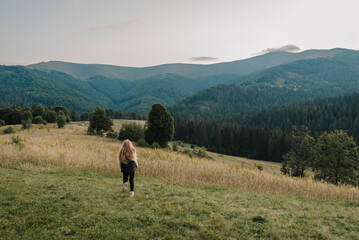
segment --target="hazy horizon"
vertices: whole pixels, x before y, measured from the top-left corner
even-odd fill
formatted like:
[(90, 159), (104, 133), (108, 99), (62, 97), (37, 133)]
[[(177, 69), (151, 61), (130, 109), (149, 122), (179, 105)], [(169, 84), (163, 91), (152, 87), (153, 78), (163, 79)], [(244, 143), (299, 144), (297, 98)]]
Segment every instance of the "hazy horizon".
[(355, 13), (359, 6), (358, 1), (348, 0), (341, 1), (331, 0), (305, 1), (283, 0), (266, 1), (262, 0), (226, 1), (212, 0), (184, 1), (167, 1), (163, 0), (143, 1), (139, 0), (129, 1), (108, 0), (104, 1), (90, 0), (56, 0), (52, 1), (40, 0), (29, 1), (23, 0), (2, 0), (0, 4), (0, 26), (3, 34), (0, 40), (0, 64), (13, 65), (26, 65), (50, 61), (59, 61), (89, 64), (106, 64), (119, 66), (142, 67), (174, 63), (189, 63), (208, 64), (241, 60), (272, 51), (285, 51), (296, 52), (314, 49), (346, 48), (355, 50), (359, 49), (359, 32), (355, 26), (359, 19), (359, 15)]

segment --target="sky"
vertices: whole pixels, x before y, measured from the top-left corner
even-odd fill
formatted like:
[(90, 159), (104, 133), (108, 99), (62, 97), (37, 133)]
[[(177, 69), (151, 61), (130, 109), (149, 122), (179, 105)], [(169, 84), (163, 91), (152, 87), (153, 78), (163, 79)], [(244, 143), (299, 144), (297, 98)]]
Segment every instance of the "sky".
[(0, 64), (13, 65), (17, 64), (24, 65), (55, 60), (80, 63), (91, 63), (141, 67), (172, 63), (190, 63), (207, 64), (232, 61), (251, 57), (268, 52), (283, 50), (296, 52), (311, 49), (324, 49), (339, 48), (359, 49), (359, 13), (359, 1), (355, 0), (211, 0), (8, 0), (0, 0)]

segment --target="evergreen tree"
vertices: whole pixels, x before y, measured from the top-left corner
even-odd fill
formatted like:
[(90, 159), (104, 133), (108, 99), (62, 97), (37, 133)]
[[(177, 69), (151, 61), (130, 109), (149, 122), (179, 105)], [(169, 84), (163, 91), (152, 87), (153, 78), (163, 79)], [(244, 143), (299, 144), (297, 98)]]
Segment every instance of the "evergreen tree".
[(289, 174), (292, 176), (304, 177), (304, 171), (309, 168), (313, 157), (313, 147), (315, 143), (314, 139), (311, 135), (310, 131), (306, 126), (302, 126), (298, 129), (294, 126), (292, 132), (292, 146), (291, 150), (282, 157), (283, 159), (281, 171), (285, 174)]
[(92, 131), (93, 130), (95, 131), (95, 135), (96, 134), (102, 135), (105, 132), (109, 131), (113, 125), (113, 120), (106, 116), (105, 110), (97, 106), (94, 109), (93, 113), (89, 116), (90, 125), (88, 130)]
[(165, 147), (168, 141), (172, 140), (174, 133), (174, 119), (165, 107), (160, 104), (154, 104), (148, 115), (147, 128), (145, 135), (145, 140), (150, 144), (157, 142), (161, 147)]
[(71, 121), (80, 121), (80, 115), (74, 110), (72, 110), (70, 114), (71, 118)]
[(353, 137), (348, 136), (347, 132), (340, 130), (336, 130), (330, 133), (324, 132), (319, 138), (315, 148), (315, 160), (312, 167), (315, 172), (315, 177), (318, 179), (322, 179), (331, 183), (337, 184), (341, 183), (346, 184), (351, 184), (357, 186), (359, 185), (359, 150), (353, 138)]
[(85, 112), (80, 115), (80, 120), (83, 121), (87, 121), (89, 118), (90, 114), (87, 112)]

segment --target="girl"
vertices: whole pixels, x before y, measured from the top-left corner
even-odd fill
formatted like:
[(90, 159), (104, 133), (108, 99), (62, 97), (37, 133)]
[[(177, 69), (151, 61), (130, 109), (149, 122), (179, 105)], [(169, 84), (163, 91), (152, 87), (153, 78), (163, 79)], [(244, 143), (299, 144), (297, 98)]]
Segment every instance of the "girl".
[(130, 140), (125, 140), (123, 143), (118, 155), (118, 158), (121, 169), (121, 171), (123, 174), (123, 191), (127, 191), (128, 181), (128, 177), (130, 181), (130, 196), (134, 196), (134, 176), (136, 169), (138, 166), (136, 151), (132, 144)]

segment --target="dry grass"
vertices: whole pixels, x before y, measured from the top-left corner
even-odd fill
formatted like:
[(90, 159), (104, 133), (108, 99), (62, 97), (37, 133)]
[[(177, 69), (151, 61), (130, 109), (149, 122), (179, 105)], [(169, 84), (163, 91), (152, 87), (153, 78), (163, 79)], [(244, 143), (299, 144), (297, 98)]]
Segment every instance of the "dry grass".
[(250, 159), (246, 158), (232, 156), (221, 154), (210, 152), (208, 152), (208, 155), (214, 159), (219, 160), (235, 163), (238, 163), (242, 168), (251, 169), (256, 169), (256, 165), (259, 166), (263, 166), (263, 171), (267, 173), (278, 175), (281, 175), (280, 169), (282, 164), (278, 163), (265, 161), (255, 160)]
[[(138, 147), (139, 167), (135, 175), (159, 179), (170, 182), (210, 186), (226, 187), (261, 193), (267, 193), (345, 201), (359, 201), (359, 189), (345, 186), (337, 186), (315, 181), (310, 178), (301, 179), (272, 174), (242, 167), (241, 163), (236, 162), (219, 157), (212, 160), (195, 158), (190, 158), (183, 154), (165, 150), (142, 148)], [(14, 134), (0, 136), (0, 166), (6, 167), (46, 171), (67, 170), (84, 170), (118, 176), (120, 172), (116, 158), (121, 142), (99, 137), (85, 135), (86, 127), (77, 123), (72, 123), (61, 130), (50, 124), (41, 129), (36, 124), (32, 129), (18, 132)], [(12, 137), (17, 136), (24, 140), (23, 146), (13, 143)]]
[(124, 123), (133, 122), (143, 125), (145, 125), (146, 121), (144, 120), (134, 120), (118, 119), (113, 119), (113, 122), (114, 124), (113, 128), (115, 131), (119, 131), (121, 128), (123, 124)]

